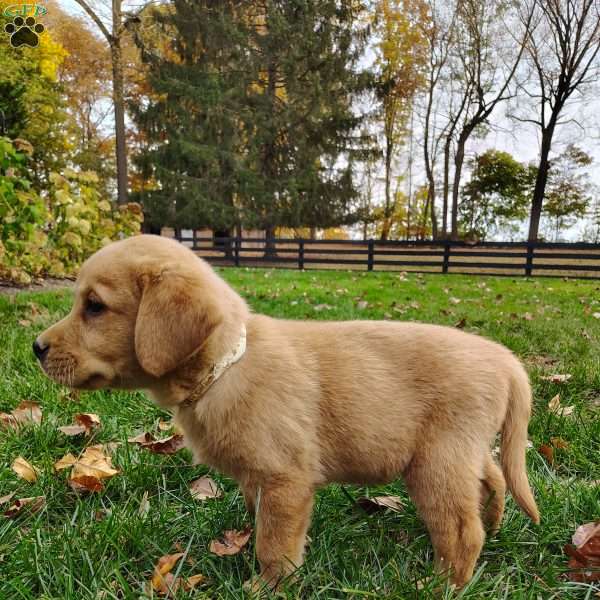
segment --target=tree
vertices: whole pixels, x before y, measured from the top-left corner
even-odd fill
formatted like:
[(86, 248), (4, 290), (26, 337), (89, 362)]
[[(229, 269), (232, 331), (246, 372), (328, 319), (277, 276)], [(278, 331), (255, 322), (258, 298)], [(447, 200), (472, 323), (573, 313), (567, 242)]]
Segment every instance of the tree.
[(125, 125), (124, 73), (123, 54), (123, 39), (127, 32), (127, 23), (123, 9), (123, 0), (111, 0), (110, 19), (111, 26), (107, 26), (102, 17), (100, 9), (105, 8), (108, 0), (99, 3), (101, 7), (95, 9), (90, 2), (83, 0), (75, 0), (84, 10), (97, 26), (109, 45), (112, 65), (113, 103), (115, 123), (115, 149), (117, 169), (117, 187), (119, 203), (126, 203), (128, 199), (128, 178), (126, 132)]
[(530, 195), (536, 175), (535, 167), (518, 162), (508, 153), (491, 149), (477, 156), (470, 162), (471, 174), (470, 181), (463, 186), (462, 199), (459, 205), (460, 228), (467, 237), (484, 240), (492, 234), (512, 229), (527, 216)]
[(466, 143), (477, 128), (485, 124), (497, 105), (510, 97), (509, 86), (514, 77), (522, 58), (529, 35), (532, 11), (524, 15), (521, 32), (510, 32), (508, 28), (515, 20), (516, 15), (510, 3), (506, 3), (501, 0), (462, 0), (459, 4), (458, 14), (457, 53), (464, 76), (464, 87), (468, 92), (460, 126), (456, 130), (453, 184), (452, 188), (451, 237), (458, 238), (458, 207), (461, 178), (465, 155)]
[(352, 176), (354, 161), (365, 152), (365, 139), (360, 133), (361, 116), (354, 115), (352, 103), (368, 82), (357, 66), (365, 43), (358, 21), (361, 7), (342, 5), (335, 1), (300, 0), (253, 5), (240, 1), (176, 0), (169, 11), (154, 11), (156, 22), (168, 44), (141, 44), (153, 94), (134, 116), (150, 144), (150, 150), (136, 160), (157, 182), (156, 188), (143, 194), (144, 206), (156, 220), (166, 219), (177, 226), (208, 226), (227, 229), (239, 224), (264, 229), (272, 236), (275, 227), (329, 227), (346, 221), (357, 193)]
[(65, 107), (70, 116), (69, 136), (72, 140), (73, 150), (71, 160), (84, 171), (90, 170), (95, 172), (100, 179), (102, 188), (106, 191), (114, 177), (115, 166), (113, 145), (114, 139), (107, 129), (105, 122), (111, 110), (111, 60), (109, 50), (104, 42), (88, 29), (82, 18), (70, 16), (55, 6), (46, 20), (51, 33), (68, 53), (56, 72), (65, 102)]
[(532, 0), (529, 4), (535, 11), (535, 19), (526, 45), (528, 56), (537, 80), (537, 89), (533, 90), (523, 87), (523, 92), (537, 102), (538, 118), (517, 118), (523, 121), (534, 123), (540, 130), (541, 142), (537, 176), (532, 199), (528, 240), (537, 241), (549, 170), (551, 165), (550, 154), (556, 129), (562, 124), (561, 117), (574, 94), (583, 92), (586, 87), (597, 79), (599, 73), (597, 59), (600, 48), (600, 14), (597, 0)]
[(427, 57), (427, 41), (425, 36), (430, 20), (426, 3), (421, 0), (379, 0), (376, 6), (374, 21), (374, 35), (378, 40), (375, 47), (376, 95), (380, 103), (381, 117), (383, 122), (385, 185), (384, 221), (381, 230), (381, 239), (388, 239), (391, 226), (391, 218), (396, 210), (395, 201), (399, 198), (398, 194), (393, 194), (391, 189), (393, 162), (398, 148), (406, 134), (407, 121), (410, 115), (415, 94), (424, 85), (425, 65)]
[[(61, 94), (61, 87), (57, 80), (57, 72), (66, 55), (64, 48), (56, 41), (50, 32), (46, 31), (39, 37), (39, 44), (35, 49), (24, 46), (15, 48), (8, 44), (0, 44), (0, 129), (0, 134), (13, 139), (22, 138), (28, 141), (33, 147), (33, 153), (30, 164), (33, 184), (38, 190), (47, 182), (50, 171), (63, 169), (69, 157), (69, 140), (65, 130), (68, 119)], [(6, 18), (0, 14), (0, 31), (4, 30)]]
[(554, 239), (558, 241), (561, 231), (573, 225), (577, 219), (583, 218), (592, 200), (591, 191), (591, 185), (588, 174), (581, 171), (592, 163), (592, 158), (585, 152), (573, 145), (569, 145), (564, 152), (550, 162), (543, 209), (546, 216), (553, 221)]

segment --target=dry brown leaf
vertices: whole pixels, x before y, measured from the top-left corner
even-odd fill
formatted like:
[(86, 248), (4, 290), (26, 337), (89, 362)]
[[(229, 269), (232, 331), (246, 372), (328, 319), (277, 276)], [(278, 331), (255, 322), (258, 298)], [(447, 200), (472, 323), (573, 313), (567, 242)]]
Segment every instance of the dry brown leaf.
[(561, 405), (560, 400), (560, 394), (556, 394), (548, 403), (548, 407), (551, 412), (559, 416), (568, 416), (572, 414), (575, 408), (573, 405), (565, 406)]
[(560, 437), (551, 437), (550, 440), (553, 447), (557, 449), (568, 449), (570, 445), (567, 441)]
[(54, 465), (55, 470), (58, 471), (71, 467), (77, 462), (77, 458), (72, 454), (68, 453), (59, 460)]
[(31, 321), (30, 321), (27, 319), (20, 319), (19, 321), (18, 319), (18, 324), (22, 326), (27, 328), (31, 326)]
[(455, 305), (461, 303), (461, 299), (454, 297), (449, 297), (449, 302)]
[(457, 321), (454, 325), (455, 328), (462, 329), (466, 326), (466, 318), (462, 317), (458, 322)]
[(176, 434), (169, 437), (144, 443), (139, 443), (140, 447), (145, 448), (155, 453), (164, 454), (173, 454), (175, 453), (184, 447), (184, 435)]
[(196, 574), (184, 580), (184, 589), (187, 591), (192, 591), (195, 587), (201, 583), (206, 579), (204, 575), (200, 574)]
[(219, 556), (223, 556), (234, 555), (240, 552), (243, 547), (248, 543), (252, 533), (252, 528), (248, 526), (241, 530), (229, 530), (225, 531), (221, 539), (211, 541), (209, 548), (210, 552)]
[(96, 477), (88, 475), (80, 475), (74, 476), (68, 479), (68, 484), (75, 492), (80, 493), (99, 492), (103, 490), (104, 486), (101, 480)]
[(158, 424), (158, 429), (161, 431), (167, 431), (173, 428), (173, 423), (162, 420), (160, 420)]
[(552, 383), (559, 384), (567, 382), (573, 376), (570, 374), (552, 374), (548, 376), (542, 376), (541, 379), (544, 380), (549, 381)]
[(32, 423), (35, 424), (40, 424), (42, 420), (42, 411), (38, 403), (26, 400), (24, 400), (10, 413), (0, 413), (0, 426), (18, 427), (18, 426)]
[(565, 552), (570, 558), (568, 565), (572, 570), (568, 575), (570, 580), (580, 582), (590, 583), (591, 582), (600, 581), (600, 521), (584, 524), (577, 529), (572, 539), (574, 546), (568, 545), (564, 548)]
[(8, 502), (15, 496), (16, 492), (12, 492), (4, 496), (0, 497), (0, 505), (4, 504)]
[(150, 510), (150, 506), (149, 497), (148, 491), (145, 491), (140, 502), (140, 505), (138, 509), (138, 514), (143, 520), (147, 516)]
[(58, 427), (58, 430), (62, 432), (66, 436), (73, 437), (87, 433), (88, 430), (82, 425), (70, 425)]
[(33, 466), (22, 457), (18, 456), (14, 461), (11, 468), (19, 477), (31, 483), (35, 482), (39, 474), (39, 470)]
[(128, 438), (128, 443), (134, 443), (140, 445), (146, 444), (155, 441), (155, 437), (151, 433), (147, 432), (143, 432), (134, 437)]
[(119, 473), (119, 471), (113, 468), (111, 457), (104, 452), (103, 446), (91, 446), (86, 448), (81, 456), (73, 466), (71, 477), (90, 476), (100, 479), (107, 479)]
[(88, 435), (95, 429), (97, 429), (101, 424), (100, 418), (96, 414), (90, 413), (80, 413), (75, 415), (75, 421), (78, 423), (57, 428), (64, 434), (71, 437), (84, 434)]
[(554, 464), (554, 449), (550, 446), (546, 444), (542, 444), (538, 449), (539, 453), (543, 455), (550, 464)]
[(35, 497), (31, 497), (18, 499), (3, 513), (7, 518), (13, 518), (25, 511), (31, 514), (39, 512), (46, 504), (45, 496), (39, 496)]
[(402, 499), (397, 496), (377, 496), (375, 497), (361, 497), (357, 499), (356, 504), (369, 514), (381, 511), (389, 508), (395, 512), (400, 512), (404, 507)]
[(172, 554), (161, 557), (155, 566), (153, 575), (151, 581), (151, 588), (159, 593), (167, 595), (176, 591), (180, 584), (180, 580), (175, 578), (170, 572), (185, 553), (179, 553), (175, 554)]
[(222, 494), (215, 481), (208, 477), (202, 477), (192, 482), (190, 486), (190, 491), (193, 499), (201, 501), (207, 499), (220, 497)]
[(78, 493), (97, 492), (103, 490), (104, 486), (102, 480), (110, 478), (119, 473), (112, 465), (111, 457), (105, 453), (105, 446), (101, 445), (88, 446), (78, 458), (69, 453), (59, 460), (54, 466), (55, 470), (59, 471), (65, 469), (72, 468), (68, 482), (71, 488)]

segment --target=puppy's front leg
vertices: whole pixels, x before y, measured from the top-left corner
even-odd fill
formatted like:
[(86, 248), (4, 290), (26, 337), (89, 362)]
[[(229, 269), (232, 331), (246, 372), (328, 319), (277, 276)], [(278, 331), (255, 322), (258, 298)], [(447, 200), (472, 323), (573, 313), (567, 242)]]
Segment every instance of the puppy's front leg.
[(296, 478), (282, 477), (273, 478), (261, 486), (257, 495), (256, 552), (261, 568), (261, 578), (263, 583), (275, 588), (282, 578), (291, 573), (302, 564), (306, 535), (309, 526), (313, 504), (314, 488), (301, 477)]

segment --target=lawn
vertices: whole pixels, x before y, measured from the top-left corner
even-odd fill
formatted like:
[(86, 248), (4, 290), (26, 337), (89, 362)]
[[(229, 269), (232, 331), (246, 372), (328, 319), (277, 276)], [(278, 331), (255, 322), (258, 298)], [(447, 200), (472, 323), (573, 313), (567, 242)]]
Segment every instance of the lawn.
[[(242, 584), (257, 568), (252, 544), (236, 556), (222, 557), (209, 553), (209, 543), (228, 529), (240, 529), (250, 521), (235, 483), (201, 465), (194, 466), (186, 449), (171, 455), (155, 454), (127, 443), (127, 438), (142, 431), (158, 432), (158, 422), (169, 417), (138, 393), (100, 392), (82, 394), (77, 403), (39, 371), (30, 349), (36, 333), (68, 311), (72, 292), (65, 290), (48, 293), (0, 296), (0, 411), (9, 412), (25, 398), (41, 403), (44, 415), (41, 425), (0, 429), (0, 497), (16, 490), (16, 497), (46, 496), (46, 506), (40, 512), (9, 519), (2, 515), (8, 504), (0, 506), (0, 600), (147, 598), (146, 586), (157, 559), (180, 548), (188, 554), (178, 564), (179, 575), (204, 574), (207, 580), (192, 593), (178, 592), (180, 598), (243, 598)], [(578, 525), (600, 518), (600, 317), (599, 282), (552, 279), (525, 279), (385, 273), (313, 272), (231, 269), (221, 274), (245, 297), (253, 309), (276, 317), (326, 319), (380, 319), (415, 320), (462, 327), (506, 344), (527, 364), (536, 396), (528, 456), (530, 477), (542, 515), (542, 525), (534, 527), (509, 499), (501, 532), (486, 541), (474, 580), (462, 591), (459, 597), (485, 599), (593, 598), (600, 595), (600, 585), (571, 583), (565, 577), (567, 559), (562, 550)], [(449, 598), (452, 592), (436, 593), (432, 573), (432, 553), (427, 534), (400, 481), (380, 488), (330, 486), (318, 493), (306, 561), (297, 583), (289, 586), (283, 598)], [(85, 444), (122, 442), (113, 452), (113, 462), (120, 471), (99, 494), (77, 495), (66, 485), (66, 474), (53, 471), (53, 464), (66, 453), (79, 454)], [(353, 505), (353, 498), (382, 493), (404, 496), (404, 509), (399, 512), (386, 511), (369, 515)], [(103, 423), (91, 438), (68, 438), (56, 429), (81, 412), (98, 413)], [(222, 497), (201, 502), (192, 499), (188, 487), (192, 480), (209, 473), (225, 491)], [(33, 484), (18, 478), (9, 466), (20, 455), (41, 470)], [(556, 393), (571, 411), (553, 411), (547, 406)], [(542, 379), (551, 374), (572, 375), (564, 384)], [(551, 446), (554, 437), (553, 460), (538, 451), (541, 445)]]

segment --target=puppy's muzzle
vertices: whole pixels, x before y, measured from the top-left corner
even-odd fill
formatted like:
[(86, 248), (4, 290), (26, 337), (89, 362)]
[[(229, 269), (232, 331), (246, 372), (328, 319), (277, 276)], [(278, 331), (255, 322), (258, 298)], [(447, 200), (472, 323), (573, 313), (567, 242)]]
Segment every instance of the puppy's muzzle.
[(37, 358), (41, 363), (47, 355), (51, 346), (42, 344), (36, 339), (32, 345), (33, 351)]

